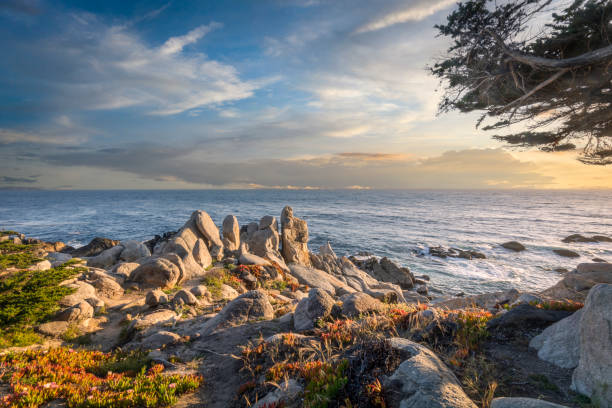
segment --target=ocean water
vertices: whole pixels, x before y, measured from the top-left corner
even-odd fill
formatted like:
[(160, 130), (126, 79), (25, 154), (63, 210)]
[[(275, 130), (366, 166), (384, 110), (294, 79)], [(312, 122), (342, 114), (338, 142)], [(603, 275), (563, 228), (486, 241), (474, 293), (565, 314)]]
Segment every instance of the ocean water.
[[(84, 245), (96, 236), (125, 240), (130, 239), (146, 240), (157, 234), (180, 228), (194, 210), (201, 209), (207, 211), (219, 227), (226, 214), (235, 214), (242, 225), (268, 215), (279, 217), (284, 205), (291, 205), (296, 216), (307, 220), (310, 233), (310, 248), (316, 250), (328, 240), (338, 255), (348, 255), (363, 251), (388, 257), (418, 274), (429, 274), (433, 288), (448, 294), (463, 292), (470, 294), (514, 287), (523, 290), (533, 290), (550, 286), (562, 277), (554, 268), (569, 268), (597, 257), (612, 261), (612, 243), (564, 244), (561, 239), (573, 233), (612, 235), (612, 191), (374, 191), (232, 190), (201, 190), (197, 191), (0, 191), (0, 227), (13, 229), (46, 240), (60, 240), (74, 246)], [(427, 247), (438, 245), (476, 250), (485, 253), (487, 260), (440, 259), (427, 255)], [(527, 246), (527, 251), (516, 253), (500, 248), (499, 244), (511, 240), (518, 240)], [(562, 258), (551, 251), (556, 248), (569, 248), (581, 254), (577, 259)]]

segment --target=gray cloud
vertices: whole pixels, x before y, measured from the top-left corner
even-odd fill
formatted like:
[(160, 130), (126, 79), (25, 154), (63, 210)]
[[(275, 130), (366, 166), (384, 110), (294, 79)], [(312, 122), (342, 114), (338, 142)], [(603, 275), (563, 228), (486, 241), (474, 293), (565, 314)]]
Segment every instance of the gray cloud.
[(3, 184), (27, 184), (36, 183), (38, 176), (20, 177), (0, 176), (0, 183)]

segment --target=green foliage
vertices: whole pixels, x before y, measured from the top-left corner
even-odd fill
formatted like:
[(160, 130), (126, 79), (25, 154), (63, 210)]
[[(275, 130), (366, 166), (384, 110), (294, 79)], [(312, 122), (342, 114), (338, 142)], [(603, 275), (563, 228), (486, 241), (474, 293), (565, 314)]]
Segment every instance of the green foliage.
[[(20, 270), (0, 279), (0, 330), (9, 337), (0, 342), (0, 347), (5, 347), (13, 345), (24, 345), (28, 342), (34, 342), (39, 339), (28, 331), (24, 331), (32, 326), (41, 323), (59, 309), (58, 302), (65, 296), (73, 292), (73, 289), (58, 285), (63, 281), (83, 272), (85, 268), (76, 268), (60, 266), (46, 271), (36, 271)], [(23, 335), (15, 334), (24, 330)]]
[(8, 330), (0, 329), (0, 349), (11, 347), (22, 347), (30, 345), (36, 343), (38, 343), (42, 340), (41, 337), (30, 328), (20, 328), (18, 329), (12, 328)]
[(348, 378), (345, 373), (348, 366), (348, 361), (344, 360), (334, 367), (328, 367), (324, 366), (319, 370), (312, 374), (305, 388), (304, 403), (304, 407), (309, 408), (327, 408), (329, 404), (347, 384)]
[(237, 290), (241, 285), (241, 281), (235, 276), (230, 273), (224, 269), (210, 274), (203, 279), (202, 283), (207, 286), (208, 289), (214, 299), (219, 299), (222, 295), (222, 290), (221, 288), (224, 284), (232, 287)]
[(42, 260), (34, 255), (33, 251), (36, 247), (36, 245), (15, 244), (11, 242), (2, 242), (0, 245), (0, 270), (12, 267), (21, 269), (26, 268), (34, 263)]
[(120, 351), (115, 353), (98, 366), (92, 369), (93, 373), (100, 376), (104, 375), (108, 372), (125, 373), (137, 373), (145, 369), (151, 368), (151, 360), (146, 352), (138, 350), (134, 351)]
[(287, 286), (287, 282), (286, 282), (282, 280), (271, 280), (265, 282), (264, 287), (267, 289), (273, 289), (281, 291), (284, 290)]
[(11, 230), (4, 230), (0, 231), (0, 236), (9, 235), (18, 235), (19, 233), (15, 231)]

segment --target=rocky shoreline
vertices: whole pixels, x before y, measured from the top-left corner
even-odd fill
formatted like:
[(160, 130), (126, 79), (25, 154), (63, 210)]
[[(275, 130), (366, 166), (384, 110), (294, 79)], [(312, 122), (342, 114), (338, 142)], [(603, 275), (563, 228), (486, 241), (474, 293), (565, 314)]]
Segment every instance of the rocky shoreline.
[[(601, 262), (579, 264), (551, 288), (530, 293), (513, 290), (470, 296), (432, 296), (431, 281), (387, 259), (365, 254), (339, 258), (329, 243), (312, 252), (308, 246), (309, 235), (307, 223), (294, 215), (290, 206), (281, 211), (280, 223), (271, 215), (241, 227), (233, 214), (223, 219), (221, 232), (206, 211), (195, 211), (180, 230), (143, 242), (97, 238), (78, 250), (59, 243), (47, 243), (8, 231), (0, 237), (0, 247), (10, 260), (0, 273), (0, 280), (24, 270), (43, 275), (60, 271), (71, 277), (56, 284), (67, 291), (51, 314), (28, 324), (42, 336), (42, 346), (8, 347), (2, 355), (34, 347), (49, 348), (79, 342), (94, 350), (140, 350), (171, 373), (201, 374), (205, 383), (194, 393), (179, 398), (177, 406), (334, 407), (596, 407), (612, 407), (612, 331), (606, 329), (612, 326), (612, 264)], [(485, 257), (476, 251), (436, 247), (429, 250), (432, 256), (472, 259)], [(572, 235), (562, 242), (603, 242), (609, 237)], [(514, 252), (526, 249), (518, 241), (501, 244)], [(0, 397), (16, 402), (15, 394), (0, 387)], [(0, 305), (14, 299), (0, 291)], [(28, 259), (17, 263), (19, 252)], [(559, 256), (574, 256), (567, 250)]]

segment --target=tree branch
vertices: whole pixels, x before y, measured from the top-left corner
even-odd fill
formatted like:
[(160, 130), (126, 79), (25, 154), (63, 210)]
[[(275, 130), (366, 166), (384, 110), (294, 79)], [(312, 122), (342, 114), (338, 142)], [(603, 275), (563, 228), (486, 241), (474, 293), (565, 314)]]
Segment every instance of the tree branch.
[(531, 90), (524, 95), (518, 98), (504, 106), (496, 110), (495, 113), (498, 114), (517, 104), (522, 102), (543, 88), (555, 81), (569, 71), (568, 67), (557, 72), (549, 78), (539, 84)]
[(575, 57), (564, 59), (553, 59), (527, 55), (519, 52), (508, 47), (500, 36), (487, 28), (485, 31), (493, 37), (505, 54), (514, 60), (532, 66), (536, 66), (555, 69), (574, 68), (589, 65), (608, 60), (612, 58), (612, 45), (600, 48), (596, 50), (585, 53)]

